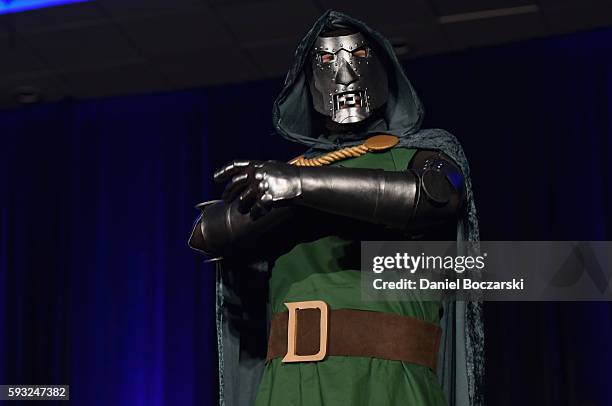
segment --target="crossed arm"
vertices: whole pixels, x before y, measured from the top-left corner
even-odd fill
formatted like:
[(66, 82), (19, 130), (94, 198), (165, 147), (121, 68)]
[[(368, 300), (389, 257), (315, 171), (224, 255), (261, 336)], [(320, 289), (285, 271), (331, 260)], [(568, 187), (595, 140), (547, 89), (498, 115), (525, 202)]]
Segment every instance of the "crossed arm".
[(455, 219), (464, 201), (464, 177), (457, 165), (447, 156), (437, 151), (423, 150), (417, 153), (405, 171), (386, 171), (374, 169), (331, 167), (299, 167), (275, 161), (236, 161), (227, 165), (215, 173), (215, 182), (229, 182), (220, 201), (200, 205), (202, 213), (194, 228), (189, 243), (191, 247), (208, 255), (225, 255), (242, 244), (255, 241), (277, 225), (290, 220), (293, 212), (292, 207), (301, 206), (324, 212), (390, 227), (416, 231), (442, 224)]

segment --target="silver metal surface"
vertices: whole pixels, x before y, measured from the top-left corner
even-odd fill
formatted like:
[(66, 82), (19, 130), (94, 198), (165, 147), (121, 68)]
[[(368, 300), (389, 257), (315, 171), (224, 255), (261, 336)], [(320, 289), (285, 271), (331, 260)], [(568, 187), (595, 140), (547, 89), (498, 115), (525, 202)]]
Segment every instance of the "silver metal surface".
[(386, 102), (388, 95), (388, 80), (385, 67), (360, 32), (348, 35), (332, 37), (319, 37), (315, 42), (311, 59), (312, 77), (309, 84), (313, 100), (313, 105), (316, 111), (331, 118), (335, 122), (343, 124), (363, 121)]

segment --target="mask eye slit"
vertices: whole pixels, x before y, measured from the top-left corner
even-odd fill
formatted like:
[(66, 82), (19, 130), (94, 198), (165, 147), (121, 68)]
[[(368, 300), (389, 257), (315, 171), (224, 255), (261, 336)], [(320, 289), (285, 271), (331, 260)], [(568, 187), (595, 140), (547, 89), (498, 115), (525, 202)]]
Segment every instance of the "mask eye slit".
[(321, 63), (330, 63), (334, 61), (335, 59), (335, 54), (326, 52), (324, 52), (319, 54), (319, 59)]
[(362, 47), (352, 51), (352, 55), (359, 58), (364, 58), (368, 57), (369, 53), (367, 48), (363, 47)]

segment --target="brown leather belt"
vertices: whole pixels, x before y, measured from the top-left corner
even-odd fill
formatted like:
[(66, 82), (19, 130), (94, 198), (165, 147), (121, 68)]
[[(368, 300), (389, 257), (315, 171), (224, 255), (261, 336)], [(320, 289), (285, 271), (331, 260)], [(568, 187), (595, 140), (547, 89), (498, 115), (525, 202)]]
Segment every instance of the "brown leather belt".
[(425, 366), (435, 371), (442, 329), (437, 325), (414, 318), (395, 314), (371, 311), (345, 309), (329, 310), (324, 302), (319, 301), (288, 303), (289, 312), (275, 313), (272, 318), (268, 348), (267, 361), (284, 356), (283, 362), (320, 361), (328, 355), (335, 356), (354, 356), (403, 361)]

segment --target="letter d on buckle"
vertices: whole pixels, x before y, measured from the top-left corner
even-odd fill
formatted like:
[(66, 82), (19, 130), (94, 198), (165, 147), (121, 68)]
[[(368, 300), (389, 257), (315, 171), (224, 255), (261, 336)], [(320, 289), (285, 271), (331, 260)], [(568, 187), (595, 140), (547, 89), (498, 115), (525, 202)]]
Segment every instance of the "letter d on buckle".
[[(288, 327), (288, 332), (287, 353), (281, 362), (285, 363), (321, 361), (325, 358), (327, 350), (328, 332), (328, 305), (322, 301), (305, 301), (301, 302), (284, 303), (289, 310)], [(319, 352), (311, 355), (296, 355), (297, 338), (296, 334), (297, 324), (297, 310), (303, 309), (319, 309), (320, 313), (320, 335)]]

